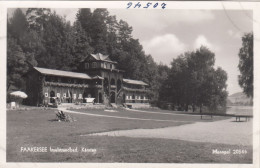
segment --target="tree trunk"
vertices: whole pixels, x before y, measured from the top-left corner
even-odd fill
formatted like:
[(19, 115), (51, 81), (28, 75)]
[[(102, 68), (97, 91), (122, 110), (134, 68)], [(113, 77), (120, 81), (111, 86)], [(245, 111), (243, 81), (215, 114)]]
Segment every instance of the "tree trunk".
[(185, 110), (187, 113), (188, 110), (188, 106), (190, 105), (186, 104), (185, 106)]
[(192, 104), (192, 111), (195, 112), (195, 106), (196, 105)]
[(202, 105), (200, 105), (200, 110), (201, 118), (202, 120)]
[(8, 84), (7, 87), (7, 93), (9, 89), (11, 85), (11, 84)]

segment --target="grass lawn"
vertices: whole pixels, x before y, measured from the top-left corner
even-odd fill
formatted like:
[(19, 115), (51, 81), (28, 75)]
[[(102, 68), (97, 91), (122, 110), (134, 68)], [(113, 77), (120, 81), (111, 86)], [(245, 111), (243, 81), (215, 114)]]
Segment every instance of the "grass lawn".
[(213, 120), (211, 120), (210, 116), (202, 117), (204, 118), (202, 121), (200, 115), (193, 115), (181, 114), (174, 112), (167, 111), (161, 110), (156, 111), (157, 113), (153, 113), (151, 112), (155, 112), (155, 110), (150, 111), (144, 110), (141, 111), (147, 111), (145, 112), (140, 112), (128, 110), (119, 109), (121, 110), (114, 110), (119, 112), (111, 112), (105, 111), (101, 109), (95, 109), (91, 110), (85, 109), (73, 109), (73, 111), (84, 112), (93, 114), (97, 114), (113, 116), (127, 117), (134, 118), (149, 119), (168, 120), (177, 121), (196, 122), (211, 122), (213, 121), (226, 119), (229, 117), (223, 116), (214, 116)]
[[(248, 146), (224, 145), (209, 143), (202, 143), (177, 140), (138, 138), (118, 137), (96, 136), (80, 136), (88, 133), (127, 129), (148, 128), (159, 128), (163, 127), (176, 126), (193, 122), (200, 121), (199, 118), (186, 119), (179, 115), (184, 122), (151, 121), (129, 120), (89, 116), (75, 114), (71, 115), (78, 121), (69, 123), (53, 121), (55, 118), (55, 110), (45, 110), (35, 109), (33, 110), (17, 110), (7, 111), (7, 162), (142, 162), (149, 162), (153, 163), (157, 162), (172, 163), (252, 163), (252, 147)], [(75, 153), (55, 153), (51, 152), (43, 153), (21, 152), (21, 147), (28, 147), (77, 148), (79, 152)], [(236, 155), (220, 155), (212, 154), (213, 149), (223, 150), (234, 149), (246, 149), (248, 154)], [(96, 153), (90, 152), (81, 152), (81, 146), (90, 149), (96, 149)], [(142, 117), (138, 112), (139, 117), (147, 118), (150, 114), (144, 113)], [(102, 110), (94, 112), (102, 113)], [(117, 114), (115, 113), (108, 113), (111, 115)], [(129, 113), (130, 116), (136, 113)], [(171, 118), (175, 120), (177, 118)]]

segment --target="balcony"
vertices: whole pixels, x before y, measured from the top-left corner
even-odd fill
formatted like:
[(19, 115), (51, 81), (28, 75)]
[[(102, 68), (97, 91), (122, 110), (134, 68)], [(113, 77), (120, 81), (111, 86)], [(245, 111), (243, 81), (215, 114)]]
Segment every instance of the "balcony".
[(77, 84), (67, 83), (53, 82), (45, 82), (44, 84), (47, 86), (53, 86), (68, 87), (83, 88), (88, 88), (91, 86), (88, 84)]
[(134, 88), (123, 87), (123, 90), (134, 92), (148, 92), (148, 89), (142, 89), (144, 88), (140, 89)]
[(102, 85), (91, 85), (90, 88), (97, 88), (101, 89), (102, 87)]
[(115, 89), (116, 87), (116, 85), (110, 85), (111, 88)]

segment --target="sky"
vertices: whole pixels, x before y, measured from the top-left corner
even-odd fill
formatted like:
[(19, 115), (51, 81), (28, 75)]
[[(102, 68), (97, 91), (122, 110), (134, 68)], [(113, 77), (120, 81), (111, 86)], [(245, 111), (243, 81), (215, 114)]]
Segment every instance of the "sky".
[(242, 44), (241, 38), (244, 33), (253, 31), (252, 13), (251, 11), (237, 10), (230, 10), (226, 11), (222, 10), (164, 10), (166, 11), (156, 10), (109, 10), (111, 15), (116, 15), (119, 20), (119, 18), (127, 21), (133, 28), (133, 36), (139, 40), (143, 47), (146, 54), (151, 54), (156, 62), (168, 65), (172, 62), (172, 60), (182, 53), (188, 51), (192, 51), (203, 45), (207, 47), (215, 53), (215, 67), (220, 67), (226, 71), (228, 75), (227, 88), (229, 95), (242, 91), (238, 83), (238, 79), (239, 71), (238, 67), (239, 59), (238, 54)]
[[(108, 9), (110, 15), (116, 15), (117, 20), (121, 19), (127, 22), (133, 29), (133, 37), (139, 40), (146, 54), (150, 54), (156, 62), (168, 65), (179, 55), (187, 51), (193, 51), (203, 45), (207, 47), (215, 53), (215, 68), (220, 67), (228, 73), (227, 89), (230, 95), (237, 92), (241, 92), (242, 90), (238, 84), (238, 79), (239, 71), (238, 67), (239, 59), (238, 54), (242, 44), (241, 36), (245, 33), (253, 31), (252, 11), (240, 10), (188, 10), (178, 9), (154, 10)], [(64, 9), (61, 8), (57, 9), (53, 9), (58, 14), (67, 17), (65, 18), (73, 23), (78, 9)]]

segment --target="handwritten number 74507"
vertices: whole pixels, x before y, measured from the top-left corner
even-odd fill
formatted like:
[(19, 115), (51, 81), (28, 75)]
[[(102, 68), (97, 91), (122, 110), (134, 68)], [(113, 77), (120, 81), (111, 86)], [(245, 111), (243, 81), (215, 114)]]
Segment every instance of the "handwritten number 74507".
[(160, 8), (165, 9), (166, 7), (166, 3), (157, 3), (159, 2), (151, 3), (152, 2), (144, 3), (138, 2), (134, 3), (132, 2), (128, 2), (127, 7), (127, 9), (132, 8), (147, 8), (145, 9), (150, 8)]

